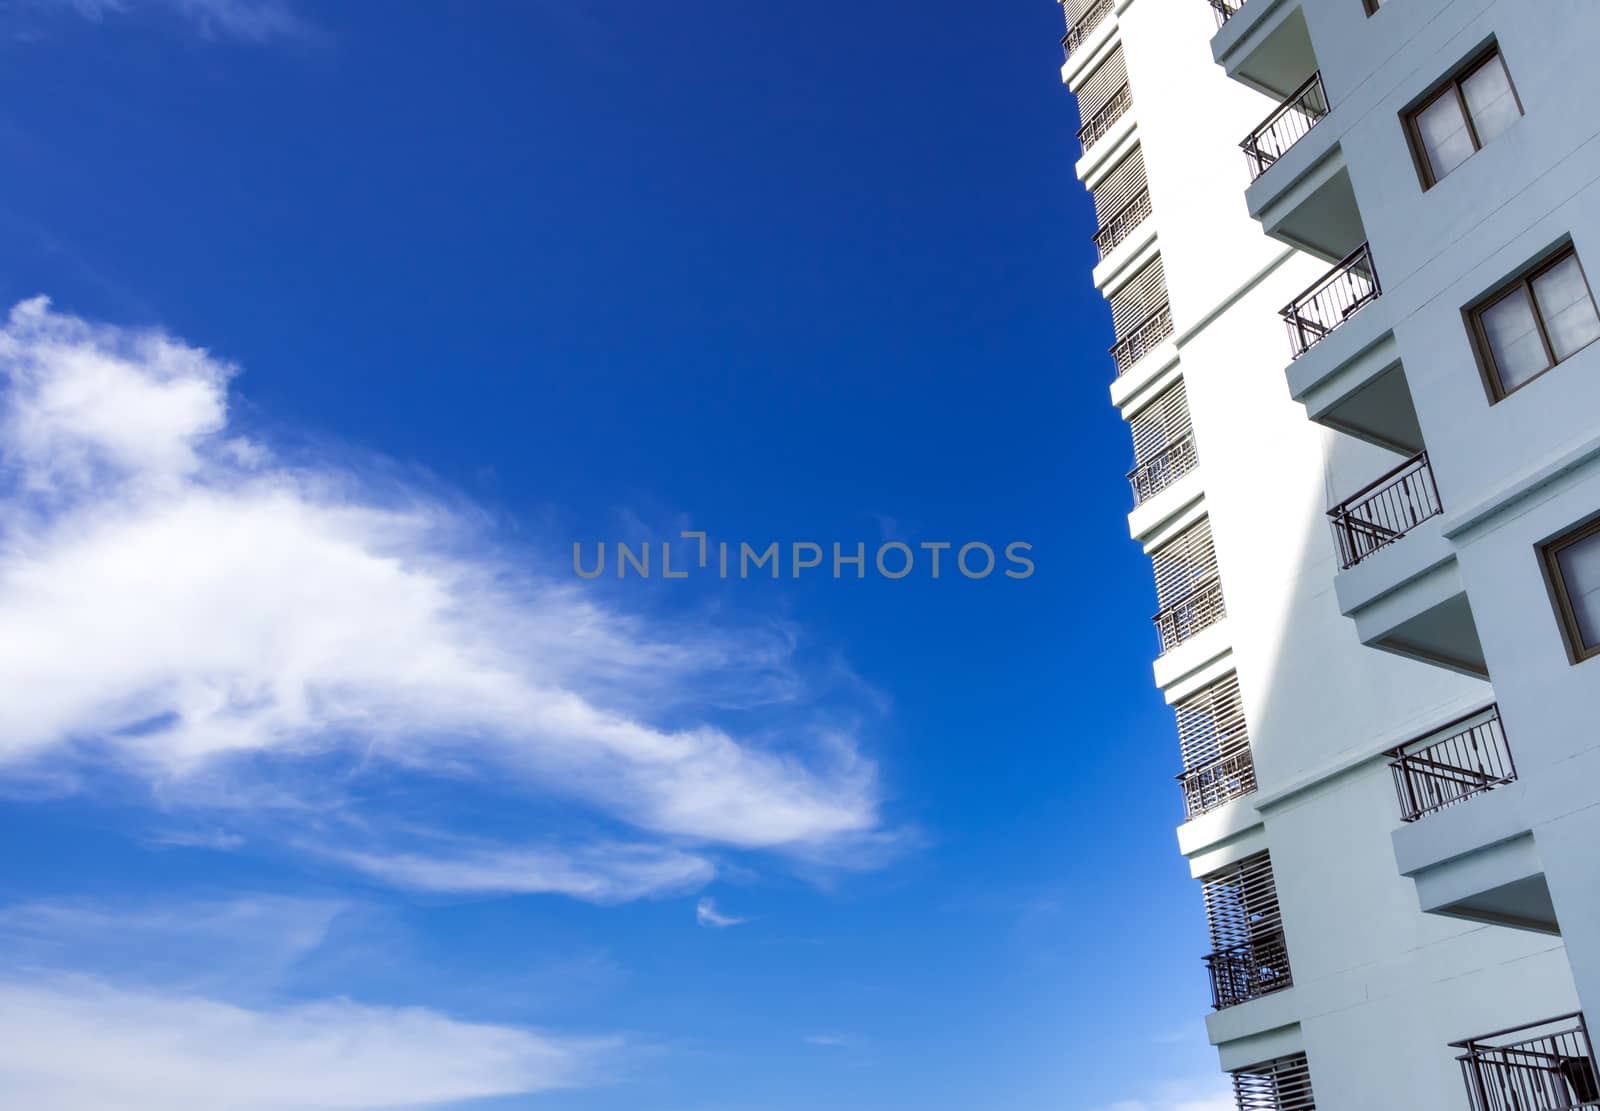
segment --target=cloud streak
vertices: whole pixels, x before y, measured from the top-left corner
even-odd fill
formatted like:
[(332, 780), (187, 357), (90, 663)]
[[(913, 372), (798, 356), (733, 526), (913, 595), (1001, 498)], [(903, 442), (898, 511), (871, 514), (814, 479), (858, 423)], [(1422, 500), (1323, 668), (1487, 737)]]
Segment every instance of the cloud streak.
[(701, 927), (723, 929), (744, 924), (748, 919), (720, 913), (712, 896), (700, 898), (696, 906), (696, 921)]
[(550, 890), (603, 902), (703, 883), (712, 869), (694, 845), (815, 855), (881, 837), (876, 769), (851, 736), (821, 725), (789, 723), (779, 740), (740, 738), (708, 720), (664, 727), (653, 719), (667, 710), (682, 724), (698, 689), (712, 702), (731, 684), (796, 689), (784, 640), (757, 631), (655, 629), (582, 595), (573, 585), (522, 573), (468, 508), (322, 461), (287, 460), (233, 426), (227, 400), (236, 367), (158, 332), (96, 326), (33, 300), (15, 307), (0, 332), (0, 629), (0, 775), (70, 774), (85, 784), (107, 767), (145, 781), (165, 809), (349, 805), (326, 794), (377, 770), (561, 801), (648, 837), (641, 849), (629, 837), (559, 850), (549, 845), (437, 855), (337, 843), (322, 848), (369, 875), (433, 891)]
[(202, 36), (261, 44), (281, 40), (314, 41), (322, 39), (322, 32), (284, 0), (36, 0), (39, 6), (53, 4), (96, 22), (146, 11), (158, 11), (181, 19)]
[(37, 982), (0, 982), (0, 1084), (13, 1104), (40, 1111), (73, 1111), (90, 1106), (110, 1111), (167, 1111), (175, 1107), (203, 1107), (226, 1111), (312, 1111), (436, 1106), (471, 1099), (546, 1091), (583, 1084), (603, 1058), (620, 1048), (616, 1041), (553, 1038), (510, 1027), (462, 1022), (427, 1009), (367, 1006), (343, 1000), (254, 1009), (194, 996), (117, 988), (94, 980), (60, 977)]
[(571, 849), (485, 848), (435, 854), (408, 852), (384, 853), (341, 851), (331, 855), (349, 866), (391, 886), (421, 892), (451, 894), (560, 894), (591, 903), (606, 904), (691, 891), (709, 882), (716, 871), (710, 860), (662, 846), (598, 844)]

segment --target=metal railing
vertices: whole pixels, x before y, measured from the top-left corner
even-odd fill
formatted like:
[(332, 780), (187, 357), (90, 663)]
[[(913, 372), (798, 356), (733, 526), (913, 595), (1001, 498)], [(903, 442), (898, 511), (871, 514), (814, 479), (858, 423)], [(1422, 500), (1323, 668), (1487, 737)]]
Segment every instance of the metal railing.
[(1425, 450), (1329, 511), (1342, 569), (1352, 568), (1376, 552), (1400, 539), (1423, 522), (1443, 511), (1433, 474)]
[(1152, 618), (1160, 635), (1162, 655), (1167, 653), (1225, 617), (1226, 609), (1220, 578), (1213, 575), (1184, 596), (1163, 609)]
[(1184, 793), (1186, 818), (1191, 819), (1217, 808), (1234, 799), (1253, 793), (1257, 788), (1252, 751), (1246, 749), (1183, 772), (1176, 777)]
[(1079, 129), (1078, 137), (1085, 153), (1123, 116), (1132, 104), (1130, 87), (1125, 84)]
[(1083, 40), (1101, 24), (1114, 10), (1114, 0), (1097, 0), (1081, 17), (1076, 24), (1071, 25), (1062, 39), (1064, 54), (1068, 57), (1082, 44)]
[(1164, 340), (1173, 334), (1173, 322), (1169, 304), (1164, 304), (1138, 325), (1126, 336), (1118, 340), (1109, 350), (1115, 362), (1117, 373), (1119, 377)]
[(1570, 1111), (1587, 1108), (1600, 1108), (1600, 1073), (1582, 1013), (1571, 1013), (1533, 1025), (1505, 1030), (1450, 1044), (1464, 1051), (1458, 1058), (1473, 1111)]
[(1198, 464), (1198, 456), (1193, 434), (1189, 433), (1139, 464), (1127, 475), (1133, 490), (1136, 505), (1142, 504), (1194, 469)]
[(1261, 936), (1248, 943), (1217, 951), (1205, 957), (1212, 985), (1214, 1009), (1221, 1010), (1293, 986), (1284, 934), (1280, 929)]
[(1515, 781), (1517, 775), (1497, 705), (1491, 705), (1449, 723), (1388, 752), (1403, 821), (1409, 823), (1468, 798)]
[(1260, 125), (1240, 143), (1251, 169), (1252, 181), (1261, 176), (1329, 113), (1329, 104), (1319, 71), (1296, 90)]
[(1207, 0), (1216, 15), (1218, 28), (1222, 27), (1227, 21), (1241, 9), (1245, 0)]
[(1368, 244), (1363, 244), (1279, 312), (1289, 332), (1293, 357), (1297, 359), (1366, 306), (1381, 296), (1382, 291)]
[(1094, 236), (1100, 259), (1104, 260), (1111, 251), (1124, 240), (1151, 215), (1152, 205), (1149, 190), (1142, 190), (1106, 220)]

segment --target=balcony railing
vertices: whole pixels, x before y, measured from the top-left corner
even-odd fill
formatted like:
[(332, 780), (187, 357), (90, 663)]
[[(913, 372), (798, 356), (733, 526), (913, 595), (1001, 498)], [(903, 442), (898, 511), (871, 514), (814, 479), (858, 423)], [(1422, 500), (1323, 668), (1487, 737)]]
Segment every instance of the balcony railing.
[(1070, 26), (1061, 41), (1066, 56), (1070, 58), (1071, 53), (1079, 48), (1084, 40), (1113, 12), (1114, 0), (1097, 0), (1082, 16), (1077, 23)]
[(1237, 14), (1245, 0), (1208, 0), (1209, 4), (1216, 16), (1218, 28), (1222, 27), (1233, 15)]
[(1279, 930), (1261, 936), (1248, 943), (1215, 952), (1204, 958), (1210, 974), (1214, 1009), (1221, 1010), (1293, 986), (1284, 934)]
[(1142, 504), (1194, 469), (1199, 464), (1193, 433), (1188, 433), (1136, 467), (1127, 475), (1133, 490), (1136, 505)]
[(1319, 71), (1293, 93), (1254, 131), (1241, 143), (1251, 170), (1252, 181), (1261, 176), (1329, 113), (1329, 105)]
[(1510, 1029), (1451, 1044), (1464, 1052), (1458, 1056), (1472, 1111), (1567, 1111), (1600, 1107), (1600, 1074), (1583, 1015), (1577, 1012), (1530, 1026)]
[(1104, 260), (1116, 246), (1122, 242), (1149, 217), (1152, 211), (1151, 199), (1148, 190), (1143, 190), (1105, 221), (1094, 237), (1100, 259)]
[(1129, 86), (1123, 85), (1080, 129), (1078, 135), (1084, 154), (1101, 138), (1106, 134), (1131, 106), (1132, 102)]
[(1247, 749), (1237, 753), (1217, 759), (1184, 772), (1176, 777), (1182, 788), (1185, 798), (1186, 818), (1191, 819), (1215, 809), (1234, 799), (1253, 793), (1257, 788), (1252, 753)]
[(1152, 618), (1160, 634), (1162, 655), (1167, 653), (1225, 617), (1225, 603), (1220, 579), (1213, 576), (1200, 584), (1183, 597), (1161, 610)]
[(1364, 244), (1279, 312), (1288, 327), (1293, 357), (1297, 359), (1379, 296), (1382, 292), (1368, 244)]
[(1173, 322), (1169, 305), (1163, 305), (1138, 325), (1126, 336), (1118, 340), (1110, 349), (1110, 353), (1115, 361), (1117, 373), (1119, 377), (1173, 333)]
[(1426, 452), (1422, 452), (1329, 512), (1343, 570), (1352, 568), (1376, 552), (1400, 539), (1423, 522), (1442, 513), (1442, 507)]
[(1492, 704), (1388, 752), (1403, 821), (1411, 822), (1473, 796), (1512, 782), (1518, 777), (1497, 706)]

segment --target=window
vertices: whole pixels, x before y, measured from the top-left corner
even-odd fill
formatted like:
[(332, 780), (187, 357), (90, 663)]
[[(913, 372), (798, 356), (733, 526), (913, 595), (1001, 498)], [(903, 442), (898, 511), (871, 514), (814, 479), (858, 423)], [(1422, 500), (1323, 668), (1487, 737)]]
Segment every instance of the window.
[(1544, 551), (1546, 570), (1571, 657), (1575, 663), (1600, 654), (1600, 520), (1596, 520), (1547, 546)]
[(1433, 186), (1509, 127), (1523, 112), (1502, 58), (1496, 49), (1469, 66), (1407, 115), (1407, 123), (1425, 187)]
[(1568, 247), (1471, 310), (1470, 314), (1492, 399), (1498, 402), (1600, 337), (1600, 316), (1577, 254)]
[(1382, 7), (1386, 0), (1364, 0), (1367, 13), (1369, 16), (1375, 14)]

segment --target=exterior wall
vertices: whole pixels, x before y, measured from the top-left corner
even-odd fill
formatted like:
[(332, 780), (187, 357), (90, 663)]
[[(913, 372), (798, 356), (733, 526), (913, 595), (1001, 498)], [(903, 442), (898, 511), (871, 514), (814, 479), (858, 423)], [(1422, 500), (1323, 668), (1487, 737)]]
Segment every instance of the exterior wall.
[[(1400, 821), (1386, 750), (1490, 701), (1500, 701), (1556, 903), (1600, 932), (1600, 789), (1600, 748), (1594, 702), (1599, 665), (1569, 666), (1533, 547), (1600, 508), (1600, 343), (1497, 406), (1488, 405), (1460, 310), (1566, 234), (1600, 282), (1600, 207), (1588, 183), (1600, 180), (1600, 134), (1574, 106), (1593, 103), (1600, 73), (1578, 56), (1600, 41), (1600, 8), (1590, 0), (1391, 0), (1369, 19), (1360, 0), (1245, 0), (1248, 5), (1302, 7), (1334, 111), (1330, 118), (1360, 206), (1447, 514), (1442, 527), (1458, 557), (1494, 685), (1362, 646), (1334, 591), (1338, 568), (1325, 509), (1400, 462), (1400, 456), (1309, 422), (1284, 385), (1290, 351), (1277, 310), (1327, 271), (1327, 264), (1266, 237), (1245, 210), (1249, 175), (1237, 144), (1276, 104), (1218, 69), (1208, 46), (1217, 26), (1206, 0), (1118, 0), (1115, 16), (1086, 38), (1062, 71), (1070, 88), (1115, 41), (1124, 51), (1134, 108), (1078, 169), (1090, 187), (1136, 137), (1147, 167), (1154, 217), (1093, 274), (1106, 293), (1158, 249), (1164, 262), (1176, 336), (1115, 382), (1111, 399), (1130, 417), (1179, 374), (1186, 382), (1200, 468), (1130, 514), (1130, 530), (1149, 552), (1202, 514), (1211, 519), (1228, 618), (1155, 662), (1155, 682), (1174, 703), (1232, 669), (1239, 675), (1260, 789), (1180, 826), (1178, 840), (1196, 878), (1270, 848), (1295, 986), (1212, 1014), (1207, 1028), (1228, 1071), (1305, 1051), (1319, 1109), (1466, 1107), (1451, 1041), (1577, 1009), (1581, 993), (1600, 1014), (1600, 944), (1422, 913), (1413, 881), (1398, 872), (1392, 836)], [(1398, 118), (1403, 107), (1496, 35), (1527, 116), (1433, 189), (1423, 193)], [(1512, 508), (1451, 537), (1450, 529), (1517, 479), (1559, 459), (1586, 459)]]
[[(1443, 528), (1457, 558), (1519, 772), (1523, 816), (1533, 832), (1583, 1003), (1592, 1016), (1600, 1007), (1600, 663), (1570, 664), (1536, 551), (1539, 545), (1600, 511), (1600, 345), (1592, 345), (1498, 404), (1490, 404), (1463, 316), (1463, 310), (1561, 241), (1570, 240), (1594, 282), (1600, 275), (1600, 133), (1585, 106), (1600, 100), (1600, 73), (1592, 59), (1600, 35), (1600, 7), (1588, 0), (1504, 0), (1470, 5), (1440, 0), (1393, 0), (1369, 20), (1355, 3), (1307, 0), (1304, 14), (1339, 126), (1339, 140), (1380, 273), (1405, 371), (1446, 512)], [(1429, 190), (1419, 182), (1399, 117), (1425, 90), (1492, 42), (1498, 46), (1524, 110), (1524, 117)], [(1510, 1000), (1498, 1026), (1540, 1017), (1537, 1002)]]

